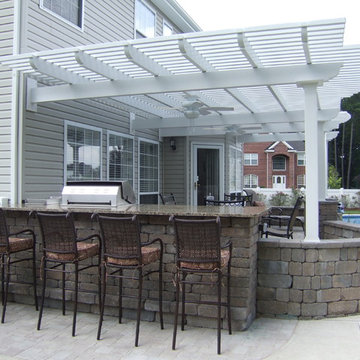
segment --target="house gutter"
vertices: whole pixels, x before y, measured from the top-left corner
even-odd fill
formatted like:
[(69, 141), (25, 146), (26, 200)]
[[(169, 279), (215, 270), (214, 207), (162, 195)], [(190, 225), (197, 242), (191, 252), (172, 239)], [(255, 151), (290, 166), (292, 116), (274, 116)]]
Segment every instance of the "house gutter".
[(160, 9), (166, 16), (170, 20), (184, 33), (203, 31), (200, 27), (182, 7), (174, 0), (152, 0), (152, 3)]

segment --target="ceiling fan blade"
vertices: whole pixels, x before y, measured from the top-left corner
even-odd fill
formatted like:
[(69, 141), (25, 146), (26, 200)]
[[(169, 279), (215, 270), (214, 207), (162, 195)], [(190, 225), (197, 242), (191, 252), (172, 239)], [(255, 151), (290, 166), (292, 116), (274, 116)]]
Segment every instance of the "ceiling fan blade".
[(209, 108), (201, 108), (198, 110), (201, 115), (208, 115), (212, 113), (207, 109)]
[(219, 111), (234, 111), (234, 108), (232, 107), (205, 107), (206, 110)]

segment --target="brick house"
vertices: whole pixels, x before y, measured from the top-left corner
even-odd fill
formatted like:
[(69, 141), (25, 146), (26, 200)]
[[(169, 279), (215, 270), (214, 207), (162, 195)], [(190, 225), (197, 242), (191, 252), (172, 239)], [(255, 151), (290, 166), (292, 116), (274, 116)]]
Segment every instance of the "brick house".
[(274, 142), (244, 143), (244, 187), (249, 188), (261, 187), (282, 189), (289, 188), (300, 188), (305, 186), (305, 164), (304, 141), (295, 141), (291, 142), (279, 141)]

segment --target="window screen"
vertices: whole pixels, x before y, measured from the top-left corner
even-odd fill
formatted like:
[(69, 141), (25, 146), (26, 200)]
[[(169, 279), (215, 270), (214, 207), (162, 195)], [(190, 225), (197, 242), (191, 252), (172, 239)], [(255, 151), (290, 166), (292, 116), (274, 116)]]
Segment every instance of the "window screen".
[(133, 139), (128, 137), (123, 136), (114, 134), (109, 134), (108, 139), (108, 156), (109, 176), (109, 180), (113, 180), (128, 181), (133, 187), (133, 174), (134, 170), (133, 165)]
[(42, 0), (42, 7), (47, 9), (56, 14), (75, 25), (82, 28), (82, 14), (83, 0)]
[(67, 124), (67, 137), (65, 153), (66, 159), (66, 180), (101, 180), (101, 131)]
[(144, 2), (140, 0), (136, 0), (136, 11), (135, 20), (136, 34), (136, 38), (151, 37), (155, 37), (155, 14)]
[(158, 166), (159, 158), (159, 144), (144, 141), (140, 141), (139, 156), (139, 162), (140, 184), (140, 193), (158, 193), (158, 189), (159, 165)]

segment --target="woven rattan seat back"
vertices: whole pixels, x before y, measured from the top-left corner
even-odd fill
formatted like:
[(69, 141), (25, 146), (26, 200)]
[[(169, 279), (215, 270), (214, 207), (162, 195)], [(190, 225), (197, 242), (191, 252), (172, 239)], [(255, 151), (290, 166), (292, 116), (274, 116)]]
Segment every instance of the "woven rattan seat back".
[(76, 239), (76, 231), (74, 223), (72, 213), (56, 213), (58, 214), (42, 213), (38, 212), (37, 217), (39, 221), (42, 236), (43, 246), (44, 250), (54, 253), (67, 254), (73, 254), (77, 255), (77, 251), (75, 239)]
[[(3, 306), (1, 318), (1, 323), (5, 323), (5, 316), (7, 304), (12, 264), (28, 261), (32, 261), (32, 271), (33, 281), (32, 281), (35, 305), (36, 311), (38, 307), (36, 277), (36, 236), (33, 230), (30, 228), (11, 233), (8, 227), (4, 210), (0, 208), (0, 250), (1, 294), (1, 302)], [(20, 257), (13, 257), (13, 254), (21, 252), (25, 254)], [(21, 281), (15, 280), (14, 284)]]
[(195, 263), (216, 263), (219, 269), (221, 261), (220, 248), (220, 219), (191, 220), (181, 219), (174, 217), (173, 219), (175, 227), (176, 241), (176, 253), (178, 266), (180, 262)]
[(296, 221), (299, 214), (300, 208), (303, 202), (303, 197), (298, 197), (293, 209), (292, 210), (288, 224), (288, 230), (287, 228), (288, 233), (292, 232)]
[(175, 197), (173, 193), (168, 194), (170, 195), (165, 195), (160, 193), (159, 196), (163, 205), (176, 205), (176, 201)]
[(0, 208), (0, 247), (6, 247), (8, 250), (8, 244), (9, 246), (8, 239), (8, 230), (5, 215), (3, 209)]
[(141, 258), (140, 225), (136, 216), (130, 217), (111, 217), (98, 215), (99, 224), (100, 226), (101, 236), (103, 240), (103, 256), (111, 256), (112, 258), (125, 259), (136, 259), (138, 264), (141, 264)]

